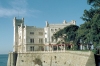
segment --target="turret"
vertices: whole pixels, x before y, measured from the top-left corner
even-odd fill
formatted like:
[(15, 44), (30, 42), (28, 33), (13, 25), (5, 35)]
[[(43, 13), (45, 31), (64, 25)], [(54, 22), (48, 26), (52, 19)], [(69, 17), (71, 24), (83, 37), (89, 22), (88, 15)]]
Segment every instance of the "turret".
[(74, 24), (72, 25), (76, 25), (76, 21), (74, 20), (70, 21)]
[(46, 27), (50, 26), (49, 25), (48, 21), (46, 21)]
[(13, 20), (14, 32), (14, 43), (13, 52), (17, 52), (18, 50), (18, 26), (21, 26), (21, 23), (23, 27), (24, 25), (24, 18), (20, 19), (16, 19), (16, 18), (15, 16)]
[(66, 24), (67, 23), (65, 19), (63, 23), (64, 24)]

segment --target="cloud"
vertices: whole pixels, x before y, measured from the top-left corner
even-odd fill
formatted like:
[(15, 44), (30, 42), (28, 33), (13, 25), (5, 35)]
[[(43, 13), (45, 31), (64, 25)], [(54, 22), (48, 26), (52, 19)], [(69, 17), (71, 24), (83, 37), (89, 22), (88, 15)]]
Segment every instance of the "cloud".
[(15, 9), (20, 9), (18, 8), (22, 9), (20, 8), (24, 9), (27, 8), (28, 2), (27, 4), (27, 0), (14, 0), (12, 1), (8, 4), (12, 4), (10, 5)]
[(19, 14), (20, 15), (21, 15), (25, 16), (26, 12), (26, 10), (22, 10), (24, 9), (20, 10), (20, 14), (18, 10), (14, 9), (7, 8), (9, 9), (0, 7), (0, 17), (11, 16), (15, 16)]
[(27, 0), (11, 0), (10, 2), (9, 0), (9, 5), (8, 6), (10, 7), (6, 8), (1, 5), (3, 7), (0, 7), (0, 17), (7, 17), (14, 16), (12, 17), (16, 16), (20, 16), (22, 17), (29, 16), (36, 16), (33, 14), (38, 13), (41, 11), (33, 9), (30, 9), (26, 6), (28, 5)]

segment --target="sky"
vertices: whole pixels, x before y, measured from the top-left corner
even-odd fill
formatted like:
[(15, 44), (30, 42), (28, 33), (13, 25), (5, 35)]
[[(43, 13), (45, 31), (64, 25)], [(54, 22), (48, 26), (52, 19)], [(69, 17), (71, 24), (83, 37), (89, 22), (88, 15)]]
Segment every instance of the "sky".
[(72, 21), (70, 20), (74, 20), (76, 21), (76, 25), (78, 25), (78, 26), (84, 23), (85, 22), (81, 19), (80, 18), (83, 14), (85, 9), (90, 9), (90, 7), (87, 3), (87, 0), (0, 0), (0, 54), (7, 54), (12, 51), (13, 51), (13, 30), (14, 32), (13, 27), (13, 18), (16, 17), (17, 19), (21, 19), (24, 18), (25, 25), (32, 26), (40, 27), (44, 28), (45, 26), (45, 21), (48, 21), (50, 24), (61, 23), (65, 20), (68, 22)]

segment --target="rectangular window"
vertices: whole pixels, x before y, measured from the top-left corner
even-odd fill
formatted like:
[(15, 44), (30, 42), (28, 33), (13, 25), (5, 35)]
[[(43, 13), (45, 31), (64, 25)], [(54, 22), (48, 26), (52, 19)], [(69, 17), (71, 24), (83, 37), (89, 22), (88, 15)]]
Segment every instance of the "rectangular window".
[(45, 38), (45, 42), (47, 42), (47, 38)]
[(30, 43), (34, 43), (34, 39), (32, 39), (34, 38), (30, 39)]
[(51, 39), (53, 43), (53, 41), (54, 39), (52, 35)]
[(30, 51), (34, 51), (34, 46), (30, 46)]
[(19, 24), (18, 26), (20, 26)]
[(34, 32), (30, 32), (30, 34), (34, 34)]
[(57, 31), (57, 29), (54, 30)]
[(55, 30), (51, 29), (52, 32)]
[(43, 43), (43, 39), (41, 38), (39, 38), (39, 43)]
[(32, 45), (30, 48), (30, 51), (32, 51)]

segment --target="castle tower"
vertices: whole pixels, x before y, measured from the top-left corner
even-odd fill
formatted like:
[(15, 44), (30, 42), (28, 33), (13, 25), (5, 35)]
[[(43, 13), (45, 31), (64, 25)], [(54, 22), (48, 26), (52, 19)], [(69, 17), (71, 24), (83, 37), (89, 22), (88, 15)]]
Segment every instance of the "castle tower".
[(20, 19), (16, 19), (16, 18), (15, 16), (13, 20), (14, 32), (14, 41), (13, 52), (18, 52), (18, 26), (21, 26), (21, 23), (24, 27), (24, 18)]
[(76, 25), (76, 21), (74, 20), (72, 20), (72, 22), (75, 26)]
[(45, 44), (49, 44), (50, 42), (50, 38), (49, 33), (50, 35), (50, 30), (48, 21), (46, 21), (46, 27), (44, 28), (45, 34), (45, 42), (44, 40)]

